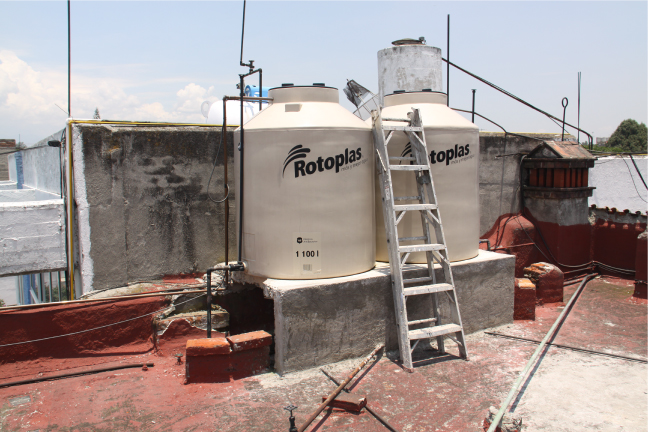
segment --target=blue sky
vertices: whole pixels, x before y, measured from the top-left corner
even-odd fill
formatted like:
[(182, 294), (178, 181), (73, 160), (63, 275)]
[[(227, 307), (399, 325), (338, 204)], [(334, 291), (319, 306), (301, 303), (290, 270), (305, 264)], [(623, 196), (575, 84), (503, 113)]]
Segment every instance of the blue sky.
[[(404, 37), (425, 37), (429, 45), (441, 47), (445, 58), (447, 13), (451, 15), (451, 60), (558, 117), (562, 116), (561, 99), (568, 96), (567, 121), (577, 123), (577, 72), (582, 72), (581, 126), (596, 136), (609, 136), (624, 118), (647, 122), (648, 9), (646, 2), (480, 2), (294, 1), (290, 2), (248, 1), (244, 60), (253, 59), (264, 71), (264, 84), (323, 82), (342, 89), (347, 79), (354, 79), (377, 93), (377, 51)], [(239, 72), (246, 70), (239, 65), (242, 2), (209, 1), (187, 2), (72, 1), (72, 114), (78, 118), (90, 118), (97, 106), (103, 118), (115, 119), (201, 122), (200, 102), (234, 94)], [(63, 127), (66, 116), (55, 104), (67, 108), (67, 5), (65, 1), (31, 2), (0, 2), (0, 111), (0, 138), (21, 138), (28, 145)], [(456, 70), (451, 70), (450, 105), (470, 110), (472, 89), (477, 88), (477, 111), (503, 125), (510, 132), (560, 132), (552, 122)], [(497, 130), (484, 121), (476, 122), (483, 130)], [(342, 94), (342, 105), (352, 108)]]

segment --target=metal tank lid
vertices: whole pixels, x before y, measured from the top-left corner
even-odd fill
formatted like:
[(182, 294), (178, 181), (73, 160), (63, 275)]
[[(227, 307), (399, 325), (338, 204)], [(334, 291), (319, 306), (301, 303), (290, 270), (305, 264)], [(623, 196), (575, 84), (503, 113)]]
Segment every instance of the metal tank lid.
[(400, 39), (392, 42), (392, 45), (396, 46), (405, 45), (425, 45), (425, 41), (426, 42), (424, 37), (419, 37), (418, 39), (406, 38)]
[(386, 107), (411, 103), (416, 104), (420, 103), (437, 104), (447, 105), (447, 94), (442, 92), (434, 91), (430, 89), (424, 89), (421, 91), (408, 92), (401, 90), (397, 90), (393, 93), (384, 97), (384, 106)]
[(273, 98), (273, 103), (314, 102), (320, 102), (339, 103), (339, 92), (337, 88), (327, 86), (323, 83), (313, 83), (313, 85), (297, 86), (288, 82), (280, 87), (270, 88), (268, 96)]

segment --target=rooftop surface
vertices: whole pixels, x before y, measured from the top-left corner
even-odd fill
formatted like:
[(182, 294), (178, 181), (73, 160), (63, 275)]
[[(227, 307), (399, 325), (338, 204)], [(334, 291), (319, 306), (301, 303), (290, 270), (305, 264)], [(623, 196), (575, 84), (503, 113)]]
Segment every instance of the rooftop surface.
[[(155, 366), (148, 369), (127, 369), (11, 387), (0, 388), (0, 431), (288, 431), (287, 412), (282, 409), (291, 403), (299, 407), (295, 413), (299, 426), (336, 386), (318, 368), (284, 376), (269, 373), (222, 384), (184, 384), (184, 364), (177, 366), (175, 358), (150, 352), (124, 355), (128, 351), (138, 353), (137, 346), (107, 355), (102, 354), (72, 360), (50, 359), (0, 365), (0, 383), (127, 363), (154, 362)], [(421, 352), (428, 360), (419, 361), (414, 373), (405, 372), (390, 353), (369, 364), (352, 384), (352, 392), (367, 396), (368, 405), (399, 431), (479, 431), (490, 405), (498, 407), (536, 347), (534, 343), (495, 336), (480, 332), (467, 337), (469, 361), (459, 359), (452, 343), (446, 343), (450, 354), (440, 355), (433, 350)], [(513, 405), (514, 414), (522, 417), (525, 431), (648, 431), (647, 363), (550, 346), (546, 349)], [(647, 354), (647, 302), (632, 298), (633, 282), (607, 277), (589, 281), (552, 342), (614, 354), (645, 359)], [(307, 430), (328, 431), (383, 431), (388, 430), (367, 412), (352, 414), (340, 410), (326, 409)], [(563, 304), (549, 304), (536, 308), (536, 321), (518, 321), (491, 331), (540, 341), (563, 309)], [(361, 360), (354, 359), (325, 367), (341, 382)], [(569, 299), (579, 285), (565, 287), (565, 301)]]

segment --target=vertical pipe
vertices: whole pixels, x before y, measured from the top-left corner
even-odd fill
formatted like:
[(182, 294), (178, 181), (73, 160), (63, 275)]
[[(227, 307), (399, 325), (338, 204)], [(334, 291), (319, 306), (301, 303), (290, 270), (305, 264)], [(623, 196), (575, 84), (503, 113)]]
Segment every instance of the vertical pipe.
[(70, 9), (70, 0), (67, 1), (68, 25), (68, 116), (71, 117), (71, 32)]
[(58, 297), (58, 301), (62, 301), (61, 292), (61, 271), (57, 272), (57, 283)]
[(578, 136), (577, 140), (580, 145), (580, 109), (581, 89), (581, 72), (578, 72), (578, 115), (577, 123), (578, 131)]
[(211, 282), (211, 278), (212, 270), (208, 269), (206, 273), (207, 277), (207, 288), (206, 286), (207, 292), (207, 338), (211, 338), (212, 328), (211, 321), (212, 323), (212, 318), (211, 314), (212, 308), (212, 297)]
[(239, 196), (236, 198), (239, 199), (239, 221), (238, 244), (238, 262), (242, 263), (242, 242), (243, 222), (244, 200), (244, 178), (243, 174), (244, 168), (244, 123), (243, 119), (244, 109), (244, 76), (240, 74), (240, 137), (239, 150), (240, 154), (239, 163)]
[(472, 123), (474, 123), (475, 117), (475, 99), (476, 89), (472, 89)]
[(244, 34), (245, 18), (246, 4), (246, 0), (244, 0), (243, 10), (242, 27), (241, 45), (240, 60), (240, 65), (242, 66), (246, 66), (243, 62), (243, 48)]
[[(262, 69), (260, 68), (258, 69), (259, 75), (259, 97), (263, 97), (262, 82)], [(262, 100), (259, 100), (259, 111), (261, 111), (263, 102)]]
[(446, 74), (447, 84), (447, 106), (449, 106), (449, 91), (450, 85), (449, 87), (450, 78), (449, 80), (450, 64), (450, 14), (448, 14), (447, 17), (447, 70)]
[[(228, 174), (227, 129), (227, 125), (226, 104), (227, 98), (223, 98), (223, 116), (222, 135), (224, 152), (223, 156), (224, 170), (224, 182), (226, 195), (224, 212), (225, 224), (225, 228), (224, 232), (225, 238), (225, 265), (229, 264), (229, 197)], [(229, 283), (229, 272), (225, 269), (224, 277), (224, 281), (227, 286)]]

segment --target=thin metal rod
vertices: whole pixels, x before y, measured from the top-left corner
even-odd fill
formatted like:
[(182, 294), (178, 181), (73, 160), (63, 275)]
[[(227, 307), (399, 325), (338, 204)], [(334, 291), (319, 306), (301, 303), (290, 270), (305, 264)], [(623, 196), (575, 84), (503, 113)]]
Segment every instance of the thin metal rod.
[(474, 123), (475, 117), (475, 105), (476, 89), (472, 89), (472, 123)]
[(206, 285), (207, 295), (207, 338), (211, 338), (212, 328), (211, 321), (212, 323), (211, 310), (212, 297), (211, 280), (211, 276), (212, 272), (210, 268), (206, 273), (207, 277)]
[[(365, 409), (371, 414), (389, 430), (393, 432), (399, 432), (385, 420), (381, 417), (367, 405), (365, 405)], [(341, 384), (334, 377), (324, 370), (325, 369), (320, 368), (321, 371), (334, 383), (339, 386)], [(347, 393), (351, 393), (349, 389), (343, 388), (343, 391)]]
[(67, 2), (68, 26), (68, 117), (71, 117), (71, 32), (70, 5), (71, 1), (69, 0)]
[[(644, 363), (648, 363), (648, 360), (640, 358), (620, 355), (593, 350), (561, 344), (551, 343), (546, 343), (548, 345), (560, 348), (606, 356), (617, 358)], [(485, 332), (485, 334), (510, 339), (525, 341), (534, 343), (538, 344), (542, 342), (537, 340), (510, 335), (493, 332)]]
[(138, 363), (136, 364), (130, 364), (107, 367), (82, 371), (66, 373), (24, 380), (8, 382), (6, 383), (0, 383), (0, 388), (35, 383), (45, 381), (71, 377), (81, 376), (85, 375), (130, 368), (141, 368), (145, 365), (148, 367), (154, 367), (154, 363)]
[[(577, 117), (578, 115), (577, 121), (577, 125), (579, 129), (580, 129), (580, 110), (581, 90), (581, 72), (578, 72), (578, 109), (577, 107), (578, 112)], [(578, 129), (577, 140), (580, 145), (580, 130), (579, 131)]]
[[(223, 156), (224, 172), (224, 185), (226, 192), (229, 192), (228, 179), (228, 167), (227, 134), (226, 111), (226, 97), (223, 100), (223, 124), (221, 133), (222, 133), (224, 152)], [(224, 231), (225, 241), (225, 264), (229, 264), (229, 193), (226, 194), (224, 211), (225, 227)], [(229, 285), (229, 272), (225, 269), (224, 276), (225, 287)]]
[(246, 0), (244, 0), (243, 8), (242, 27), (241, 45), (240, 58), (240, 65), (243, 66), (247, 66), (243, 61), (243, 57), (244, 37), (245, 20), (246, 4)]
[(447, 88), (446, 92), (447, 96), (447, 105), (449, 108), (450, 80), (450, 74), (449, 76), (450, 70), (450, 61), (449, 63), (450, 57), (450, 14), (448, 14), (447, 17), (447, 58), (448, 60), (447, 65), (446, 80)]
[(242, 263), (242, 245), (243, 221), (244, 199), (244, 175), (243, 177), (244, 169), (244, 117), (244, 76), (240, 75), (240, 134), (239, 153), (240, 151), (239, 160), (239, 189), (237, 198), (239, 201), (239, 211), (238, 218), (239, 216), (238, 249), (238, 262)]
[[(262, 82), (262, 70), (263, 69), (259, 68), (259, 95), (257, 96), (262, 97), (263, 97)], [(262, 103), (263, 103), (260, 99), (259, 104), (259, 111), (263, 110), (262, 109)]]
[(312, 422), (328, 405), (357, 374), (370, 360), (373, 356), (377, 354), (384, 346), (384, 344), (379, 344), (371, 353), (371, 354), (364, 359), (345, 380), (345, 381), (336, 388), (329, 396), (306, 421), (301, 425), (297, 432), (303, 432)]
[(564, 141), (565, 127), (565, 123), (566, 109), (568, 105), (568, 98), (566, 97), (565, 96), (562, 100), (563, 111), (562, 128), (562, 134), (561, 141)]
[(504, 402), (502, 404), (495, 418), (493, 419), (487, 432), (494, 432), (499, 426), (505, 411), (518, 392), (519, 388), (531, 367), (535, 364), (536, 360), (545, 347), (550, 338), (552, 338), (557, 328), (563, 321), (567, 314), (571, 309), (576, 300), (587, 283), (595, 275), (593, 274), (585, 278), (573, 295), (563, 311), (547, 333), (532, 356), (529, 360), (517, 379), (514, 383)]

